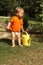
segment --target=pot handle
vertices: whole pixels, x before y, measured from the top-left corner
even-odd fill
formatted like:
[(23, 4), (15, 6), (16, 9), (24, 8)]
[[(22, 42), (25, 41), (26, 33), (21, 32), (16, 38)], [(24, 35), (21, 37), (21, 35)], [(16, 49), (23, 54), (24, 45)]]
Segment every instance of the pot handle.
[(22, 33), (28, 35), (28, 34), (25, 30), (25, 32)]

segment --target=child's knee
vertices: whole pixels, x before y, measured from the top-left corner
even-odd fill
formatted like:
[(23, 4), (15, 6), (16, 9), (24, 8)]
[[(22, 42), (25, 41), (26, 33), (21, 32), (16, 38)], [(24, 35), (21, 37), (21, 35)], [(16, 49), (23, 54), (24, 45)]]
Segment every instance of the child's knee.
[(15, 36), (12, 36), (12, 39), (15, 39)]
[(19, 35), (16, 37), (19, 39), (22, 37)]
[(14, 39), (14, 37), (11, 38)]

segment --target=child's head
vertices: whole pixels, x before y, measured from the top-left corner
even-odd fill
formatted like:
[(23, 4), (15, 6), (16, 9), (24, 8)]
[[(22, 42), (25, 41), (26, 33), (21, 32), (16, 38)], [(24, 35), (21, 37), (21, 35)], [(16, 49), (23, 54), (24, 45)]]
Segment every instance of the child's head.
[(16, 15), (20, 17), (21, 18), (22, 17), (24, 13), (24, 9), (20, 7), (16, 7)]

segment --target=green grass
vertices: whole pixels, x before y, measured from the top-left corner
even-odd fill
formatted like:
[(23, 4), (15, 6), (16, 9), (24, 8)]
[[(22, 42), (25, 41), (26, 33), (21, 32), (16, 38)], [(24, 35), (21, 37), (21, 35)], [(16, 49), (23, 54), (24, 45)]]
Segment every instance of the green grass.
[(32, 36), (31, 45), (28, 47), (26, 46), (22, 47), (21, 47), (17, 45), (16, 44), (15, 48), (12, 48), (10, 44), (11, 42), (11, 40), (7, 39), (0, 39), (0, 65), (43, 65), (43, 36), (38, 36), (34, 35)]

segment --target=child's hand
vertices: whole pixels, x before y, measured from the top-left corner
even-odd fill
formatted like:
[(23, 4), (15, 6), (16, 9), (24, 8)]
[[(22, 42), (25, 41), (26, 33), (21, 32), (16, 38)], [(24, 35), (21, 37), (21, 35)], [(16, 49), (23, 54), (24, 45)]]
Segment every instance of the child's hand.
[(9, 22), (6, 28), (7, 29), (9, 30), (9, 28), (11, 24), (10, 22)]
[(27, 32), (23, 30), (22, 32), (26, 33)]
[(7, 27), (5, 28), (9, 30), (9, 27)]

